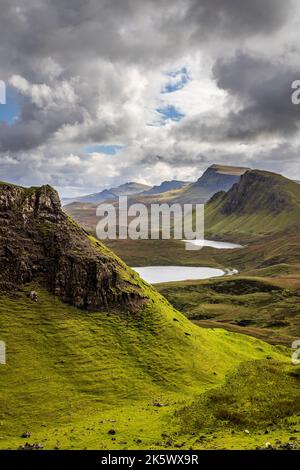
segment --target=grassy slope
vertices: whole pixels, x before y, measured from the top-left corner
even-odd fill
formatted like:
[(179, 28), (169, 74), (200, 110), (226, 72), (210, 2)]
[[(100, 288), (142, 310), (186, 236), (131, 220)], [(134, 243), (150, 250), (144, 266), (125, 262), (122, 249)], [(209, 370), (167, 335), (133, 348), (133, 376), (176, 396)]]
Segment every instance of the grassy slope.
[(183, 409), (178, 413), (181, 420), (181, 432), (183, 436), (194, 432), (197, 436), (193, 443), (207, 449), (221, 448), (228, 449), (243, 449), (246, 441), (249, 448), (259, 448), (264, 449), (267, 445), (279, 449), (286, 448), (287, 436), (289, 444), (298, 448), (299, 443), (300, 403), (300, 369), (280, 365), (271, 360), (265, 361), (251, 362), (244, 364), (228, 376), (223, 386), (209, 391), (205, 393), (191, 405)]
[[(29, 442), (42, 442), (47, 449), (57, 446), (64, 448), (171, 448), (178, 446), (204, 448), (200, 435), (204, 430), (200, 427), (187, 427), (181, 411), (184, 406), (187, 417), (206, 398), (201, 394), (217, 392), (226, 396), (231, 377), (240, 376), (240, 371), (252, 366), (253, 380), (246, 384), (242, 396), (249, 397), (260, 388), (262, 395), (271, 393), (273, 406), (280, 408), (283, 396), (287, 398), (296, 382), (288, 374), (290, 361), (284, 349), (274, 348), (256, 339), (218, 329), (201, 329), (175, 310), (152, 289), (135, 276), (136, 282), (140, 284), (150, 298), (149, 304), (136, 314), (129, 316), (121, 312), (89, 313), (72, 308), (35, 286), (39, 293), (39, 303), (32, 303), (27, 296), (30, 286), (8, 296), (2, 296), (0, 304), (0, 325), (1, 339), (7, 343), (8, 364), (0, 367), (0, 405), (0, 448), (16, 448), (24, 442), (19, 435), (26, 430), (33, 432)], [(218, 424), (213, 443), (207, 443), (208, 447), (226, 447), (251, 448), (261, 440), (258, 433), (266, 425), (264, 418), (256, 423), (255, 434), (249, 438), (238, 423), (234, 436)], [(274, 436), (286, 439), (291, 431), (291, 419), (298, 424), (297, 409), (293, 400), (291, 409), (284, 408), (274, 427)], [(271, 360), (274, 371), (274, 381), (264, 392), (264, 382), (261, 378), (261, 363), (264, 370)], [(161, 408), (152, 406), (155, 400), (169, 405)], [(283, 382), (287, 384), (278, 396), (278, 385)], [(133, 273), (125, 269), (124, 274), (132, 279)], [(111, 428), (116, 430), (115, 437), (107, 433)], [(239, 379), (234, 386), (239, 388)], [(165, 439), (166, 430), (170, 438)]]
[(229, 330), (254, 336), (274, 344), (282, 343), (290, 346), (293, 340), (298, 339), (300, 326), (300, 294), (299, 290), (281, 286), (269, 277), (268, 280), (257, 277), (234, 276), (203, 281), (189, 281), (161, 284), (156, 286), (161, 293), (178, 309), (183, 312), (186, 316), (197, 324), (204, 327), (220, 327)]
[[(61, 303), (58, 299), (39, 289), (39, 303), (32, 303), (27, 296), (29, 287), (1, 299), (0, 310), (1, 339), (7, 343), (7, 365), (0, 367), (1, 415), (0, 448), (15, 448), (22, 444), (21, 433), (27, 430), (33, 432), (29, 442), (41, 441), (48, 448), (53, 448), (58, 440), (62, 448), (116, 448), (157, 447), (157, 441), (166, 427), (174, 431), (180, 425), (173, 417), (174, 412), (205, 391), (222, 384), (228, 372), (233, 372), (241, 362), (251, 360), (263, 360), (268, 356), (282, 363), (287, 360), (282, 352), (254, 339), (220, 330), (206, 330), (193, 325), (153, 291), (149, 290), (152, 301), (138, 315), (128, 316), (120, 314), (88, 313)], [(156, 399), (171, 406), (160, 408), (152, 407)], [(107, 432), (112, 428), (117, 430), (115, 442)]]

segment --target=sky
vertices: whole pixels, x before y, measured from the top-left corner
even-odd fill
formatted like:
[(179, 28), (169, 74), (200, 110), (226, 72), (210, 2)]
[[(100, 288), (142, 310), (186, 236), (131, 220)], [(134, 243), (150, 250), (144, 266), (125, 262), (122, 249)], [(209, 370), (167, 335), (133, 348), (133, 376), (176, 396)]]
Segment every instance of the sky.
[(0, 31), (0, 80), (6, 85), (6, 104), (0, 104), (0, 179), (25, 186), (51, 184), (65, 197), (91, 193), (130, 181), (151, 184), (173, 179), (195, 181), (210, 164), (219, 163), (265, 169), (300, 180), (300, 107), (291, 102), (292, 82), (300, 79), (300, 3), (296, 0), (171, 0), (35, 0), (1, 0)]

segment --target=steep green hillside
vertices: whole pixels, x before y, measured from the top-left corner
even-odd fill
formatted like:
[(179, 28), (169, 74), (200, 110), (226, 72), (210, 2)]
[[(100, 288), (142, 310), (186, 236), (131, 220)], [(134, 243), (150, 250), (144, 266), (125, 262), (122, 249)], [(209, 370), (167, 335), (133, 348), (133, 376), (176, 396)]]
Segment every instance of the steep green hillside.
[(207, 205), (205, 219), (207, 236), (223, 237), (239, 239), (252, 239), (260, 236), (264, 236), (288, 230), (294, 230), (299, 227), (300, 219), (300, 185), (280, 175), (257, 170), (252, 170), (242, 175), (240, 181), (236, 184), (226, 193), (221, 192), (212, 197)]
[[(161, 440), (161, 434), (167, 429), (169, 433), (175, 433), (179, 424), (173, 413), (205, 391), (223, 384), (227, 373), (233, 373), (240, 363), (250, 360), (264, 360), (268, 357), (283, 363), (289, 360), (281, 352), (255, 339), (218, 330), (206, 330), (193, 325), (150, 288), (144, 287), (151, 301), (134, 315), (114, 312), (86, 312), (67, 305), (38, 287), (38, 303), (32, 302), (27, 295), (32, 286), (28, 286), (8, 295), (1, 295), (0, 312), (0, 336), (7, 346), (7, 365), (0, 366), (0, 396), (1, 448), (16, 448), (26, 442), (40, 442), (47, 448), (53, 448), (57, 445), (66, 448), (156, 448)], [(31, 437), (25, 440), (20, 437), (22, 432), (31, 432)], [(163, 443), (160, 447), (171, 447), (175, 444)], [(154, 406), (155, 402), (169, 406)], [(115, 435), (108, 434), (110, 430), (116, 431)]]

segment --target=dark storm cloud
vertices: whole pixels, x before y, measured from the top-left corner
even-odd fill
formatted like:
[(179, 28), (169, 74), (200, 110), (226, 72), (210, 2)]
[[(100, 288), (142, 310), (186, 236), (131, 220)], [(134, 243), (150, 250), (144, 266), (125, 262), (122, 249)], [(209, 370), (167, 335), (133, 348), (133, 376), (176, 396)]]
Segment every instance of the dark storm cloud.
[(176, 149), (172, 149), (171, 153), (167, 155), (155, 155), (148, 153), (142, 158), (139, 162), (141, 166), (147, 166), (150, 162), (152, 166), (158, 163), (170, 163), (173, 167), (180, 168), (188, 166), (198, 166), (201, 164), (209, 164), (210, 157), (200, 154), (195, 153), (189, 155), (178, 152)]
[[(286, 2), (271, 0), (244, 2), (237, 0), (188, 0), (184, 1), (124, 0), (89, 0), (85, 2), (78, 0), (29, 0), (22, 2), (15, 0), (2, 0), (0, 22), (0, 58), (4, 79), (11, 74), (18, 74), (35, 83), (47, 82), (47, 78), (41, 76), (41, 70), (36, 66), (44, 57), (50, 57), (62, 67), (59, 79), (68, 79), (75, 74), (83, 75), (86, 64), (100, 58), (122, 63), (146, 63), (150, 60), (158, 63), (198, 44), (199, 38), (205, 39), (209, 37), (219, 39), (223, 36), (240, 36), (245, 37), (253, 34), (270, 32), (280, 27), (285, 20), (289, 10)], [(49, 113), (44, 110), (37, 110), (33, 103), (31, 119), (22, 112), (20, 120), (9, 128), (3, 124), (0, 129), (0, 149), (14, 151), (33, 148), (46, 142), (61, 126), (82, 121), (83, 109), (58, 109)], [(115, 126), (96, 122), (82, 134), (93, 140), (102, 140), (115, 131)], [(86, 94), (84, 104), (87, 114), (93, 115), (91, 108), (95, 95), (92, 76), (86, 78), (91, 82), (90, 95)], [(126, 127), (126, 118), (121, 119), (121, 123)], [(99, 130), (109, 130), (101, 134)]]
[(240, 37), (246, 37), (250, 35), (260, 33), (267, 34), (281, 27), (291, 11), (292, 1), (284, 2), (280, 0), (253, 0), (249, 1), (233, 0), (193, 0), (190, 1), (185, 20), (187, 24), (196, 24), (199, 26), (193, 34), (194, 38), (201, 38), (204, 34), (217, 34), (217, 41), (221, 36)]
[(219, 87), (238, 97), (240, 101), (245, 106), (239, 111), (228, 116), (233, 128), (228, 130), (228, 137), (234, 139), (244, 139), (255, 137), (261, 134), (280, 134), (288, 136), (298, 131), (300, 120), (300, 108), (293, 104), (291, 98), (292, 91), (291, 86), (292, 82), (300, 77), (300, 66), (292, 67), (279, 60), (273, 61), (262, 59), (243, 53), (238, 53), (231, 61), (220, 60), (216, 64), (213, 71)]
[(231, 102), (235, 101), (239, 109), (229, 111), (227, 115), (221, 117), (213, 115), (200, 116), (185, 121), (180, 130), (182, 136), (197, 138), (212, 142), (233, 141), (248, 141), (267, 136), (279, 136), (288, 137), (294, 135), (298, 132), (300, 124), (300, 107), (293, 104), (291, 98), (292, 92), (291, 83), (300, 78), (300, 67), (285, 64), (282, 58), (270, 60), (239, 51), (232, 59), (219, 59), (213, 68), (213, 74), (218, 87), (228, 93)]
[(77, 0), (29, 0), (22, 2), (15, 0), (1, 0), (0, 45), (2, 67), (9, 64), (15, 67), (19, 65), (29, 74), (31, 60), (49, 55), (55, 58), (68, 61), (63, 65), (74, 66), (84, 60), (83, 53), (88, 57), (100, 57), (123, 61), (142, 62), (152, 61), (159, 62), (167, 57), (175, 56), (187, 47), (200, 46), (199, 39), (214, 39), (218, 41), (223, 37), (246, 37), (255, 34), (268, 34), (280, 28), (292, 11), (292, 0), (285, 1), (277, 0), (253, 0), (249, 1), (231, 0), (145, 0), (88, 0), (84, 2)]

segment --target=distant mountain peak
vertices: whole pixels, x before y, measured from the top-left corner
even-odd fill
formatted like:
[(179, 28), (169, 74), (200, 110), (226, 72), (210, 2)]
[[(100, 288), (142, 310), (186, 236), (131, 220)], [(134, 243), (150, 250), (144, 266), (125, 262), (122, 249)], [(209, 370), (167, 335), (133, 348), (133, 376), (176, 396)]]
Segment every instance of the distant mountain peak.
[(104, 201), (117, 199), (120, 196), (129, 196), (137, 194), (147, 190), (151, 188), (151, 186), (135, 182), (127, 182), (117, 187), (107, 188), (97, 193), (72, 198), (63, 200), (64, 205), (74, 203), (72, 202), (93, 203), (100, 203)]
[(218, 173), (223, 174), (231, 175), (240, 176), (250, 169), (249, 167), (233, 166), (221, 164), (212, 164), (206, 171), (212, 170)]
[(173, 179), (174, 180), (166, 180), (159, 184), (154, 186), (150, 189), (144, 192), (143, 195), (151, 195), (163, 193), (173, 190), (180, 189), (190, 184), (186, 182)]
[(241, 176), (250, 169), (243, 167), (237, 167), (218, 164), (213, 164), (205, 170), (198, 180), (187, 187), (184, 194), (180, 195), (183, 201), (192, 202), (205, 203), (216, 193), (220, 191), (228, 191), (234, 184), (238, 182)]

